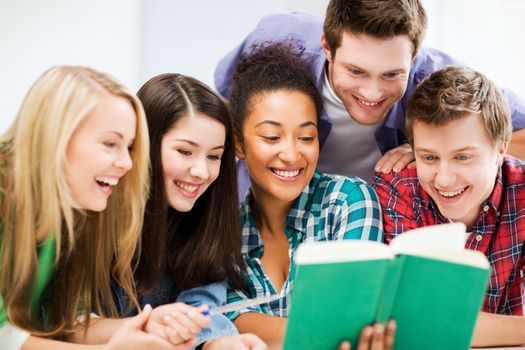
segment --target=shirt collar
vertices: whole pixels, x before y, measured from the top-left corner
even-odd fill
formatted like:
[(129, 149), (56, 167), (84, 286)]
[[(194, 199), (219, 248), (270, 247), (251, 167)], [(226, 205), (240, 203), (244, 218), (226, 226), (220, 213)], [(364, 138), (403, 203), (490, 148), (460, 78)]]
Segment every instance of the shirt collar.
[[(313, 193), (318, 184), (321, 179), (320, 173), (316, 170), (311, 180), (292, 205), (291, 209), (287, 216), (286, 221), (287, 228), (298, 231), (302, 234), (306, 232), (308, 220), (304, 220), (305, 217), (314, 215), (311, 210)], [(256, 225), (251, 205), (252, 195), (251, 186), (246, 194), (240, 209), (242, 232), (242, 253), (251, 255), (256, 253), (262, 251), (263, 243)]]

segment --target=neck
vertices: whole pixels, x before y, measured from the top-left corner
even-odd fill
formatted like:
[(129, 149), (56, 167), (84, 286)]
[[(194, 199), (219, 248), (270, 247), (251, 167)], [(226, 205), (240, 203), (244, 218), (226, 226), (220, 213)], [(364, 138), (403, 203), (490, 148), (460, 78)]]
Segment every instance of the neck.
[(260, 232), (267, 232), (274, 235), (284, 234), (284, 231), (286, 218), (292, 206), (293, 202), (287, 203), (273, 198), (269, 198), (264, 194), (257, 191), (252, 188), (252, 201), (251, 205), (254, 217), (257, 227)]

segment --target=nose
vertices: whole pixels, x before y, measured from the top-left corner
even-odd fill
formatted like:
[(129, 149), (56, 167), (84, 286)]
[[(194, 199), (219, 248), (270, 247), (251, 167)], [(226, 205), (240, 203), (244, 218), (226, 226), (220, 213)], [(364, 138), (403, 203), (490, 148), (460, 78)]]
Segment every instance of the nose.
[(129, 150), (127, 148), (121, 152), (116, 160), (115, 165), (116, 166), (121, 169), (125, 170), (125, 172), (129, 171), (132, 167), (133, 164)]
[(298, 147), (297, 147), (295, 139), (290, 139), (289, 141), (283, 144), (283, 148), (281, 150), (279, 154), (279, 159), (286, 163), (292, 164), (297, 161), (300, 156), (299, 154)]
[(435, 183), (438, 188), (446, 189), (450, 189), (450, 187), (456, 183), (456, 175), (452, 166), (451, 166), (446, 162), (440, 162), (440, 163), (436, 170), (435, 179)]
[(359, 92), (363, 98), (367, 100), (372, 102), (376, 102), (381, 99), (383, 94), (383, 90), (380, 82), (375, 79), (368, 79), (361, 86), (360, 85)]
[(191, 165), (189, 171), (189, 172), (192, 177), (204, 180), (208, 179), (209, 175), (209, 171), (208, 166), (206, 159), (202, 159), (198, 158), (200, 159), (195, 159), (195, 160)]

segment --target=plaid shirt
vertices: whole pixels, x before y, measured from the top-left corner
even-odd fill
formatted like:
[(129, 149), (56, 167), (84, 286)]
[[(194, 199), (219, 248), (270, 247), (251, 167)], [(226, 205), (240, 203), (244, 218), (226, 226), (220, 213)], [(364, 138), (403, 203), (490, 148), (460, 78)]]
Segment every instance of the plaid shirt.
[[(379, 201), (373, 188), (360, 179), (355, 177), (350, 178), (336, 175), (321, 174), (316, 172), (309, 184), (295, 201), (286, 219), (285, 233), (288, 238), (290, 263), (290, 268), (288, 277), (281, 289), (280, 299), (269, 304), (263, 304), (227, 314), (230, 319), (234, 320), (240, 315), (247, 312), (258, 312), (270, 315), (284, 317), (288, 315), (290, 303), (289, 296), (293, 285), (295, 270), (294, 259), (299, 243), (306, 242), (345, 239), (360, 239), (378, 241), (382, 241), (382, 227)], [(246, 199), (241, 207), (242, 238), (243, 242), (242, 251), (247, 267), (245, 277), (248, 287), (248, 293), (228, 288), (228, 303), (244, 300), (261, 296), (278, 294), (269, 278), (265, 273), (261, 260), (264, 250), (264, 246), (255, 223), (252, 210), (249, 205), (251, 190), (246, 193)]]
[[(512, 315), (522, 315), (525, 298), (525, 163), (511, 157), (505, 157), (503, 164), (498, 173), (492, 195), (482, 204), (478, 218), (466, 243), (466, 248), (483, 252), (489, 260), (492, 271), (482, 311)], [(382, 203), (385, 235), (385, 241), (389, 242), (394, 237), (410, 229), (430, 225), (451, 222), (442, 215), (428, 194), (420, 186), (415, 169), (406, 169), (398, 174), (377, 174), (373, 185)]]

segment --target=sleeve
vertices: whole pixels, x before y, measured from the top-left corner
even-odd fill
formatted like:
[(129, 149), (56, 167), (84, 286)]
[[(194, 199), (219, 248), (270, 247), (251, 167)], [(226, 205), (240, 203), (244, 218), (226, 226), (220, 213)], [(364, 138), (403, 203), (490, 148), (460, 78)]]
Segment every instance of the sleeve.
[(346, 194), (346, 200), (339, 202), (336, 206), (333, 234), (333, 239), (358, 239), (376, 241), (382, 242), (383, 238), (381, 211), (379, 200), (373, 188), (365, 182), (361, 180), (355, 182), (349, 179), (345, 179), (340, 189), (340, 191)]
[[(177, 299), (178, 302), (183, 302), (189, 305), (196, 306), (206, 304), (211, 308), (226, 304), (226, 282), (218, 282), (190, 289), (182, 292)], [(209, 340), (223, 336), (235, 335), (239, 333), (236, 328), (230, 320), (225, 316), (221, 314), (214, 314), (210, 316), (211, 318), (211, 323), (209, 327), (204, 328), (200, 331), (194, 344), (194, 347), (197, 347), (208, 340)]]
[(0, 349), (5, 350), (20, 350), (30, 335), (31, 334), (27, 332), (14, 326), (8, 322), (4, 322), (0, 328)]
[[(227, 300), (228, 304), (236, 302), (245, 301), (251, 298), (244, 291), (232, 288), (229, 284), (228, 286), (227, 291)], [(241, 315), (245, 313), (251, 312), (264, 313), (263, 309), (258, 305), (256, 305), (239, 310), (231, 312), (225, 314), (232, 322)], [(248, 284), (248, 289), (252, 289), (251, 282), (245, 277)], [(251, 297), (263, 296), (262, 295), (255, 295)]]
[(373, 186), (379, 198), (381, 204), (383, 216), (383, 226), (385, 237), (385, 242), (388, 243), (396, 236), (410, 229), (414, 229), (418, 226), (411, 199), (406, 191), (400, 191), (399, 186), (402, 186), (401, 181), (402, 176), (397, 176), (390, 174), (386, 174), (376, 173)]

